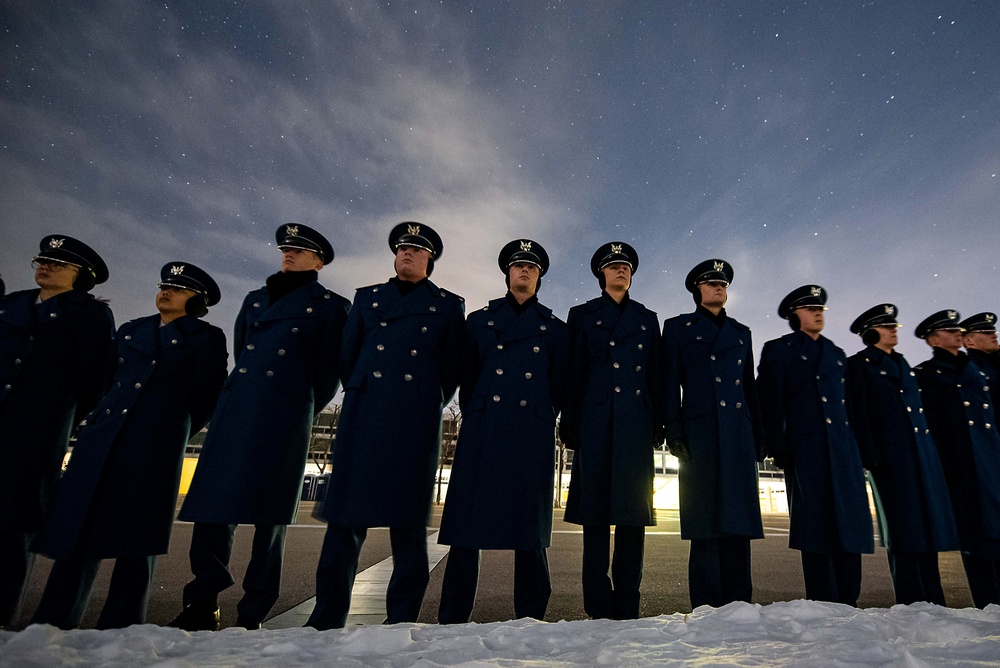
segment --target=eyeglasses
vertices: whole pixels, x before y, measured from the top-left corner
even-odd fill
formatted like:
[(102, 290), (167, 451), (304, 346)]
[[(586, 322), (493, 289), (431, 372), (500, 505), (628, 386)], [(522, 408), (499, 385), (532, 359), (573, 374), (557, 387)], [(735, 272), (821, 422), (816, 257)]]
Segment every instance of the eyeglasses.
[(76, 267), (74, 265), (53, 260), (37, 259), (31, 261), (31, 269), (36, 270), (43, 267), (52, 272), (59, 272), (71, 267)]

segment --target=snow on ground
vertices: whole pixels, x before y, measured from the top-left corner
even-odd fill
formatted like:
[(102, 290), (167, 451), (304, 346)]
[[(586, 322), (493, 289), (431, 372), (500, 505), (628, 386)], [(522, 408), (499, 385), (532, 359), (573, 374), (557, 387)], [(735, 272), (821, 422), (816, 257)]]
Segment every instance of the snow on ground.
[(685, 663), (696, 665), (805, 666), (855, 665), (866, 666), (968, 666), (1000, 663), (1000, 608), (951, 610), (927, 604), (860, 610), (837, 604), (797, 601), (764, 606), (736, 603), (717, 609), (703, 607), (687, 615), (681, 614), (624, 622), (602, 620), (547, 623), (524, 620), (499, 623), (446, 626), (412, 624), (362, 627), (328, 632), (300, 629), (250, 632), (236, 629), (192, 634), (175, 629), (144, 625), (118, 631), (62, 631), (46, 626), (33, 626), (19, 633), (0, 632), (0, 665), (17, 667), (94, 666), (261, 666), (329, 665), (346, 666), (606, 666), (634, 666)]

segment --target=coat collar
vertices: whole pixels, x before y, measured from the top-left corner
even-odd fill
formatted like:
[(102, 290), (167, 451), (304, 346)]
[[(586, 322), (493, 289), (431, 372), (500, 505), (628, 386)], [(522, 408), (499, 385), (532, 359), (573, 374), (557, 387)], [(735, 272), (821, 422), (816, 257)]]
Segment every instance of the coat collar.
[(326, 292), (326, 288), (318, 282), (310, 282), (293, 290), (279, 300), (271, 306), (264, 287), (262, 299), (268, 303), (259, 320), (268, 321), (294, 317), (304, 317), (313, 313), (313, 301), (322, 297)]
[(428, 279), (428, 280), (404, 297), (391, 281), (384, 284), (392, 297), (383, 297), (382, 301), (389, 299), (395, 299), (384, 315), (385, 320), (437, 311), (441, 306), (440, 302), (444, 299), (446, 293)]
[(486, 310), (491, 314), (485, 325), (496, 332), (499, 341), (505, 342), (542, 335), (549, 330), (554, 319), (551, 310), (538, 301), (519, 316), (514, 311), (507, 303), (505, 297), (489, 301)]

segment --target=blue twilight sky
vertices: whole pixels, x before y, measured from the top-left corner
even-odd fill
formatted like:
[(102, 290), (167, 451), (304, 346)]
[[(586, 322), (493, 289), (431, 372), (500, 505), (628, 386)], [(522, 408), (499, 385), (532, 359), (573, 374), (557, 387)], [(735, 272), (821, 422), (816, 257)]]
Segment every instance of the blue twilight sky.
[(693, 309), (682, 278), (701, 259), (723, 257), (736, 267), (728, 311), (754, 329), (756, 346), (789, 330), (774, 312), (782, 296), (801, 284), (819, 282), (832, 294), (826, 334), (852, 354), (861, 344), (846, 328), (857, 313), (884, 300), (898, 304), (904, 324), (901, 349), (915, 364), (930, 353), (911, 333), (918, 321), (935, 310), (1000, 311), (997, 237), (1000, 184), (1000, 2), (984, 2), (396, 2), (337, 1), (323, 2), (93, 2), (6, 0), (0, 5), (0, 267), (9, 291), (33, 286), (28, 262), (43, 235), (56, 232), (84, 239), (105, 256), (113, 277), (94, 292), (109, 298), (119, 323), (151, 313), (159, 266), (175, 258), (197, 264), (216, 276), (225, 297), (207, 318), (229, 331), (243, 295), (280, 266), (272, 235), (279, 223), (306, 223), (328, 234), (338, 258), (320, 274), (323, 283), (344, 295), (393, 275), (387, 231), (403, 219), (431, 224), (447, 246), (432, 279), (479, 307), (505, 290), (495, 257), (504, 242), (522, 236), (543, 243), (553, 260), (539, 297), (560, 315), (599, 292), (588, 261), (599, 244), (620, 239), (635, 245), (642, 259), (631, 294), (665, 318)]

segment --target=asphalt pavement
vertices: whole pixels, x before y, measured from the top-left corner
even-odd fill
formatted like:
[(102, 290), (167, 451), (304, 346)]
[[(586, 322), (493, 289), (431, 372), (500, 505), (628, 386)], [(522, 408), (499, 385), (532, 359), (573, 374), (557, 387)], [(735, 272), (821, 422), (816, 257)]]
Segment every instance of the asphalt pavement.
[[(680, 539), (677, 511), (657, 511), (658, 526), (647, 528), (641, 610), (642, 617), (691, 611), (687, 590), (688, 543)], [(754, 602), (762, 604), (803, 598), (804, 594), (799, 553), (787, 547), (788, 515), (764, 515), (766, 539), (752, 542)], [(270, 616), (280, 615), (314, 597), (315, 574), (325, 527), (311, 516), (314, 503), (305, 501), (299, 509), (298, 522), (288, 529), (281, 595)], [(553, 591), (545, 620), (550, 621), (585, 619), (580, 580), (582, 552), (582, 527), (562, 522), (562, 510), (556, 509), (549, 558)], [(177, 522), (174, 527), (170, 553), (157, 560), (147, 622), (165, 625), (180, 611), (182, 587), (190, 578), (187, 555), (193, 525)], [(472, 621), (484, 623), (512, 619), (513, 554), (508, 551), (488, 551), (483, 554), (480, 585)], [(895, 602), (884, 548), (877, 548), (874, 555), (864, 555), (861, 607), (891, 607)], [(235, 606), (242, 593), (239, 583), (248, 561), (253, 528), (242, 526), (237, 529), (231, 567), (238, 583), (220, 595), (223, 628), (236, 622)], [(940, 560), (942, 580), (949, 607), (961, 608), (973, 605), (958, 552), (942, 553)], [(391, 556), (387, 529), (371, 529), (360, 556), (359, 571), (373, 567)], [(39, 600), (52, 562), (40, 556), (34, 564), (19, 625), (26, 625)], [(82, 628), (93, 628), (105, 598), (113, 562), (104, 562), (101, 567)], [(446, 557), (432, 571), (419, 622), (435, 623)], [(438, 527), (442, 506), (434, 506), (430, 534)]]

